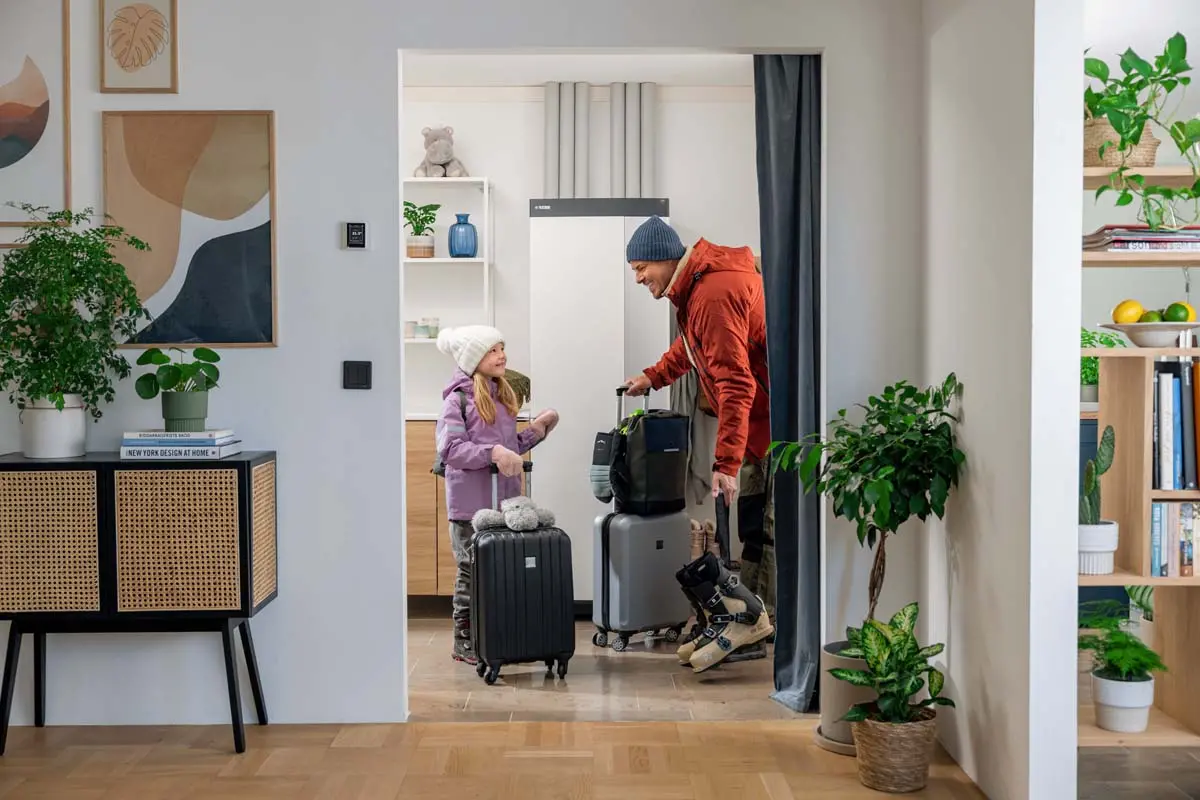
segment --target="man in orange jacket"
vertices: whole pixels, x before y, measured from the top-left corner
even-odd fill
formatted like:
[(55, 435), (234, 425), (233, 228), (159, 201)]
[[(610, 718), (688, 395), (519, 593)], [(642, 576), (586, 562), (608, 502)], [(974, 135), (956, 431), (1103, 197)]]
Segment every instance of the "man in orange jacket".
[(772, 620), (774, 616), (775, 584), (773, 513), (766, 458), (770, 442), (770, 422), (765, 311), (762, 280), (749, 247), (723, 247), (701, 239), (689, 248), (683, 245), (677, 233), (659, 217), (651, 217), (635, 231), (627, 246), (627, 257), (639, 285), (645, 286), (656, 299), (668, 298), (676, 308), (679, 335), (659, 362), (625, 383), (633, 396), (668, 386), (695, 368), (701, 393), (716, 412), (718, 428), (712, 471), (713, 497), (723, 494), (731, 507), (740, 490), (738, 505), (739, 536), (744, 544), (741, 582), (761, 597)]

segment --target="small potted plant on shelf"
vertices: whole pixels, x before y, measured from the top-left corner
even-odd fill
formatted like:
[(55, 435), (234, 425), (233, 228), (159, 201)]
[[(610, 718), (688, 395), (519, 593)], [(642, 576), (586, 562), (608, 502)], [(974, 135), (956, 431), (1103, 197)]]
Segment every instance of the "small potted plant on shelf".
[(409, 201), (404, 201), (404, 208), (405, 226), (411, 231), (406, 244), (406, 253), (408, 258), (433, 258), (435, 251), (435, 240), (433, 234), (433, 227), (440, 204), (428, 204), (419, 206)]
[(1079, 530), (1078, 539), (1079, 561), (1079, 575), (1103, 575), (1112, 574), (1114, 570), (1114, 557), (1119, 541), (1119, 529), (1116, 521), (1101, 519), (1101, 490), (1100, 479), (1112, 465), (1115, 449), (1115, 434), (1111, 425), (1104, 429), (1099, 442), (1095, 458), (1087, 460), (1079, 502)]
[(202, 432), (206, 430), (209, 391), (218, 387), (220, 372), (216, 365), (220, 360), (219, 354), (207, 347), (196, 347), (190, 352), (194, 360), (188, 361), (184, 349), (174, 347), (169, 349), (178, 355), (174, 363), (171, 357), (158, 348), (149, 348), (137, 360), (138, 366), (156, 366), (155, 372), (142, 374), (135, 382), (135, 389), (142, 399), (152, 399), (161, 393), (162, 414), (165, 432)]
[[(875, 550), (868, 586), (868, 620), (874, 619), (885, 576), (887, 540), (912, 518), (944, 517), (948, 497), (966, 460), (955, 439), (957, 418), (949, 409), (964, 388), (952, 372), (940, 385), (919, 389), (903, 380), (888, 387), (861, 406), (862, 420), (854, 423), (843, 408), (830, 424), (830, 434), (823, 440), (817, 434), (796, 442), (773, 442), (771, 469), (797, 469), (806, 491), (817, 491), (830, 499), (835, 516), (855, 524), (859, 544)], [(850, 727), (842, 718), (847, 708), (872, 699), (870, 687), (831, 679), (829, 669), (865, 669), (861, 657), (845, 654), (858, 632), (850, 628), (846, 639), (826, 644), (822, 650), (819, 695), (821, 699), (820, 724), (816, 732), (817, 744), (833, 752), (852, 755), (855, 747)]]
[[(1095, 356), (1081, 357), (1080, 389), (1080, 403), (1097, 403), (1099, 399), (1099, 358)], [(1112, 348), (1125, 347), (1125, 341), (1118, 334), (1092, 331), (1081, 327), (1081, 348)]]
[[(944, 674), (927, 662), (945, 649), (943, 643), (921, 648), (914, 633), (920, 605), (914, 602), (904, 607), (886, 623), (868, 618), (845, 654), (862, 659), (864, 667), (860, 669), (834, 668), (829, 671), (833, 677), (850, 685), (869, 689), (875, 699), (855, 704), (845, 714), (844, 719), (850, 722), (857, 750), (856, 755), (860, 782), (869, 788), (888, 793), (905, 793), (920, 790), (926, 785), (936, 739), (936, 705), (954, 707), (954, 701), (943, 696)], [(929, 694), (924, 700), (913, 701), (927, 684)]]
[(1093, 657), (1092, 690), (1096, 725), (1102, 729), (1122, 733), (1142, 733), (1148, 726), (1150, 710), (1154, 701), (1154, 672), (1165, 672), (1167, 668), (1159, 655), (1140, 638), (1127, 630), (1129, 620), (1123, 619), (1124, 607), (1114, 600), (1091, 603), (1079, 626), (1089, 632), (1080, 635), (1078, 643), (1080, 650), (1090, 651)]
[(9, 391), (9, 400), (19, 408), (22, 452), (27, 458), (70, 458), (85, 455), (86, 417), (101, 418), (100, 405), (114, 401), (114, 381), (129, 377), (131, 366), (117, 351), (119, 345), (137, 333), (138, 323), (151, 317), (139, 301), (135, 285), (112, 253), (117, 242), (145, 251), (149, 246), (116, 225), (90, 225), (93, 209), (52, 211), (45, 207), (8, 203), (29, 215), (31, 222), (14, 248), (6, 250), (0, 275), (0, 379)]
[[(1096, 190), (1096, 198), (1108, 191), (1119, 191), (1117, 206), (1128, 205), (1138, 200), (1138, 217), (1152, 229), (1181, 227), (1200, 220), (1200, 154), (1196, 151), (1200, 138), (1200, 119), (1173, 120), (1168, 110), (1179, 106), (1168, 102), (1170, 96), (1190, 83), (1186, 37), (1178, 32), (1168, 39), (1163, 50), (1151, 63), (1129, 48), (1119, 58), (1120, 77), (1104, 60), (1084, 55), (1084, 73), (1092, 82), (1084, 91), (1085, 131), (1084, 166), (1113, 167), (1108, 183)], [(1137, 168), (1154, 166), (1160, 140), (1153, 135), (1156, 128), (1171, 139), (1191, 172), (1190, 179), (1177, 188), (1156, 185), (1137, 172)]]

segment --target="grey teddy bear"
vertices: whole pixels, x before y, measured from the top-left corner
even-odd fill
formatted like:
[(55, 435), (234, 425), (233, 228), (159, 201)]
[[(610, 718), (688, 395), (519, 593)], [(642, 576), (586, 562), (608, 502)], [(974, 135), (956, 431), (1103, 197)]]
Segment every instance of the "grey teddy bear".
[(451, 178), (468, 177), (468, 172), (460, 160), (454, 156), (453, 128), (449, 126), (433, 128), (427, 127), (421, 131), (424, 138), (425, 157), (414, 171), (414, 177), (447, 177)]
[(534, 530), (540, 527), (553, 527), (557, 519), (550, 510), (538, 507), (528, 496), (519, 496), (502, 502), (500, 512), (493, 509), (481, 509), (473, 516), (472, 523), (474, 530), (478, 533), (488, 530), (505, 529), (516, 531), (525, 531)]

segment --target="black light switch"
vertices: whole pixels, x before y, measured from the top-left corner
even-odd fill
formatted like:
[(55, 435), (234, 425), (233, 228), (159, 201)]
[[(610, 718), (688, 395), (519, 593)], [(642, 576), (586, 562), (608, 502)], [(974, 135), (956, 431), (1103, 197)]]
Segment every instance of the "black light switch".
[(368, 390), (372, 388), (372, 361), (343, 361), (343, 389)]

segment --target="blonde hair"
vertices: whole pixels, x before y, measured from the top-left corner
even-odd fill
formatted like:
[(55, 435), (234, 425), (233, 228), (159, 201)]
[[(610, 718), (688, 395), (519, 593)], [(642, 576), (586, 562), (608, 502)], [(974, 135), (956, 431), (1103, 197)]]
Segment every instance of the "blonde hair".
[(515, 392), (507, 380), (502, 376), (498, 378), (491, 379), (477, 371), (473, 376), (476, 412), (484, 422), (490, 425), (496, 421), (496, 408), (491, 393), (490, 383), (494, 380), (497, 387), (497, 396), (500, 402), (504, 406), (511, 416), (515, 418), (520, 408)]

